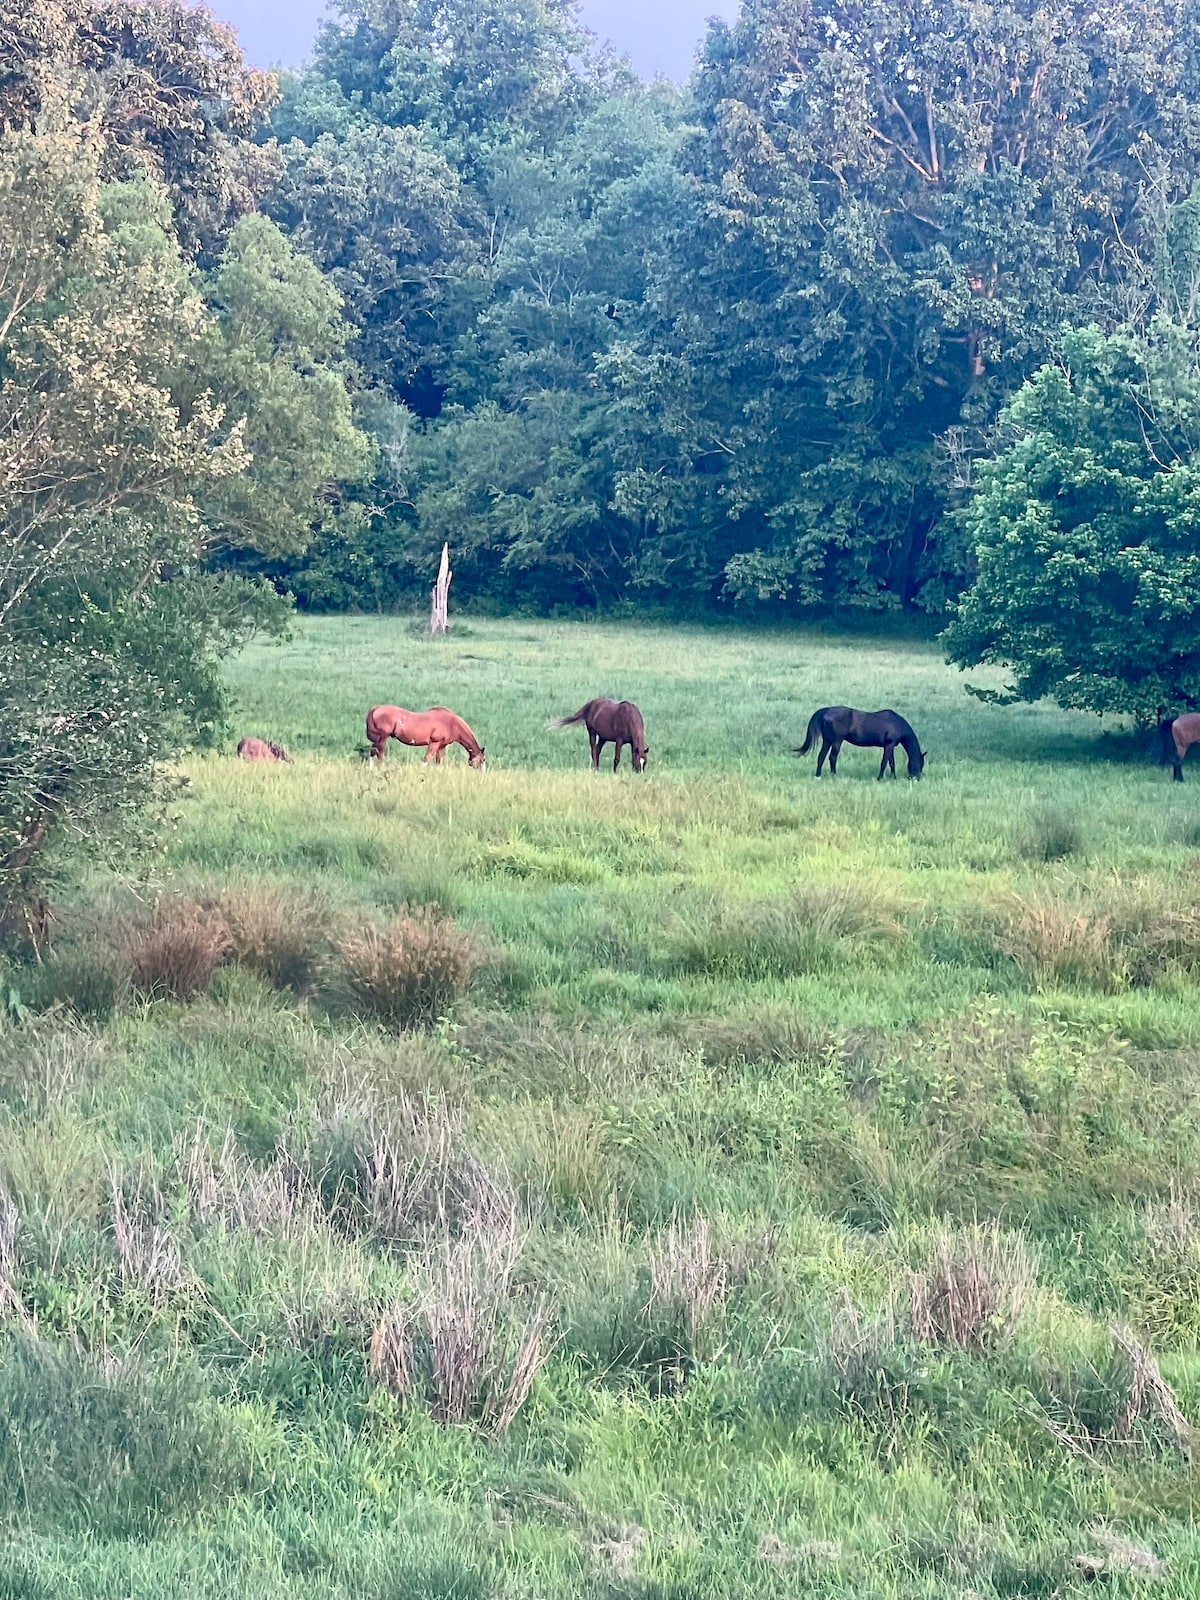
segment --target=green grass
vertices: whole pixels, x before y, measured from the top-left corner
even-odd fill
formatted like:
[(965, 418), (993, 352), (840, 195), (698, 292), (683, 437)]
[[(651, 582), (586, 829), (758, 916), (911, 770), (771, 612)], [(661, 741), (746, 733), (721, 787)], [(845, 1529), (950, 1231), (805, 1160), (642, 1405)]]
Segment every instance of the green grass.
[[(1193, 1447), (1181, 1419), (1200, 1416), (1200, 787), (1172, 785), (1128, 737), (1078, 715), (974, 702), (932, 647), (865, 635), (480, 621), (439, 642), (394, 619), (302, 622), (287, 646), (256, 646), (230, 665), (238, 727), (287, 744), (295, 765), (257, 768), (221, 754), (188, 761), (157, 879), (138, 894), (97, 874), (61, 912), (55, 955), (4, 978), (21, 999), (0, 1028), (0, 1510), (0, 1596), (523, 1597), (993, 1596), (1139, 1592), (1138, 1550), (1163, 1559), (1170, 1593), (1200, 1588)], [(226, 907), (236, 952), (197, 1001), (150, 1000), (129, 981), (121, 951), (147, 894)], [(878, 755), (846, 749), (836, 781), (791, 754), (814, 707), (833, 702), (897, 708), (930, 752), (924, 781), (875, 783)], [(360, 759), (365, 711), (378, 701), (452, 705), (488, 747), (485, 774), (452, 750), (439, 770), (393, 745), (383, 772)], [(649, 773), (590, 773), (584, 733), (545, 726), (599, 692), (636, 699), (648, 725)], [(390, 960), (400, 981), (441, 997), (434, 1022), (378, 996)], [(370, 981), (347, 979), (370, 928)], [(446, 970), (424, 987), (428, 948), (445, 948)], [(526, 1398), (517, 1374), (543, 1329)], [(469, 946), (436, 932), (451, 917)]]

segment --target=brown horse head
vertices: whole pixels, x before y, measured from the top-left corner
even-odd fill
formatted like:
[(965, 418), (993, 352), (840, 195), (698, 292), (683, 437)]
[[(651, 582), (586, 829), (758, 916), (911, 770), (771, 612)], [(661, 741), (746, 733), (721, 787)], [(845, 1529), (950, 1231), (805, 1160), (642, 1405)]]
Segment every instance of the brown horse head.
[(484, 747), (480, 746), (475, 752), (469, 754), (469, 766), (477, 770), (486, 770), (486, 753)]

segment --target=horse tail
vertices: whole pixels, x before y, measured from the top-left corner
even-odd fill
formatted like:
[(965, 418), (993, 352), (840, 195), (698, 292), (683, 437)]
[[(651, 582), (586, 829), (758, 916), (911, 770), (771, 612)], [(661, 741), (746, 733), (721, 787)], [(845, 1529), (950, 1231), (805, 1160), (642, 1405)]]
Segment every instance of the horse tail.
[(556, 720), (551, 723), (552, 727), (561, 728), (578, 724), (584, 721), (593, 703), (590, 701), (573, 714)]
[(1173, 764), (1177, 759), (1177, 752), (1174, 741), (1173, 730), (1174, 718), (1165, 718), (1158, 724), (1157, 737), (1156, 759), (1159, 765)]
[(805, 755), (810, 751), (815, 741), (819, 738), (821, 713), (818, 711), (813, 714), (808, 723), (805, 741), (801, 747), (797, 747), (794, 752), (798, 755)]

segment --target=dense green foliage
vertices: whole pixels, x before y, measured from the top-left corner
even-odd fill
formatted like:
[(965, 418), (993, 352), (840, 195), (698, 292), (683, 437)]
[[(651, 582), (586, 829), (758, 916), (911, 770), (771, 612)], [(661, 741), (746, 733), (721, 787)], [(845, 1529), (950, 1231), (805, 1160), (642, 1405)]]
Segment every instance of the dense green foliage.
[[(64, 1600), (476, 1596), (483, 1600), (751, 1600), (813, 1592), (833, 1600), (1104, 1595), (1191, 1594), (1200, 1576), (1193, 1424), (1200, 1415), (1200, 923), (1195, 908), (1196, 792), (1146, 762), (1096, 761), (1093, 722), (1053, 707), (976, 705), (930, 647), (818, 633), (475, 622), (460, 640), (430, 641), (402, 620), (304, 618), (287, 646), (253, 644), (230, 668), (245, 730), (281, 736), (296, 764), (253, 768), (227, 754), (192, 757), (154, 912), (99, 872), (63, 912), (46, 962), (4, 972), (0, 1021), (0, 1587)], [(833, 683), (856, 703), (896, 703), (931, 753), (923, 783), (876, 783), (873, 753), (847, 751), (834, 783), (788, 752)], [(396, 750), (381, 773), (355, 758), (364, 709), (386, 684), (458, 707), (488, 743), (488, 772)], [(546, 730), (600, 682), (641, 701), (653, 753), (646, 777), (591, 775), (582, 730)], [(438, 980), (443, 1018), (401, 1035), (362, 977), (373, 931), (397, 978)], [(530, 1393), (503, 1427), (513, 1357), (543, 1318)], [(186, 1003), (161, 996), (190, 951), (200, 996)], [(426, 940), (388, 954), (411, 923)]]
[(241, 179), (265, 165), (244, 134), (269, 95), (208, 17), (177, 6), (45, 4), (0, 8), (8, 71), (0, 98), (0, 936), (40, 937), (38, 898), (59, 846), (128, 841), (156, 788), (160, 760), (189, 740), (211, 738), (224, 721), (219, 659), (264, 620), (280, 624), (284, 607), (268, 587), (208, 568), (215, 544), (270, 554), (302, 548), (331, 515), (330, 497), (339, 479), (368, 477), (373, 451), (354, 423), (342, 356), (348, 335), (336, 292), (265, 216), (237, 216)]
[(1058, 347), (1063, 325), (1119, 327), (1156, 248), (1150, 212), (1188, 195), (1199, 154), (1194, 7), (1149, 0), (1103, 13), (1073, 0), (1029, 0), (997, 10), (951, 0), (931, 6), (749, 0), (733, 27), (714, 22), (688, 90), (643, 86), (589, 48), (560, 4), (409, 0), (379, 6), (346, 2), (321, 34), (311, 68), (288, 84), (272, 119), (287, 171), (266, 203), (344, 292), (372, 410), (390, 447), (386, 473), (355, 491), (369, 525), (330, 533), (303, 561), (271, 569), (311, 605), (385, 605), (425, 586), (439, 544), (452, 540), (459, 592), (547, 606), (642, 601), (942, 609), (971, 575), (974, 555), (951, 517), (975, 458), (988, 453), (999, 409)]
[(1004, 414), (1015, 441), (986, 467), (964, 521), (979, 562), (979, 574), (961, 603), (946, 637), (953, 658), (966, 666), (993, 661), (1011, 669), (1015, 695), (1098, 711), (1131, 713), (1142, 723), (1200, 704), (1200, 549), (1196, 508), (1200, 501), (1200, 379), (1194, 351), (1178, 327), (1162, 320), (1145, 337), (1088, 330), (1065, 335), (1060, 363), (1044, 368), (1023, 388)]

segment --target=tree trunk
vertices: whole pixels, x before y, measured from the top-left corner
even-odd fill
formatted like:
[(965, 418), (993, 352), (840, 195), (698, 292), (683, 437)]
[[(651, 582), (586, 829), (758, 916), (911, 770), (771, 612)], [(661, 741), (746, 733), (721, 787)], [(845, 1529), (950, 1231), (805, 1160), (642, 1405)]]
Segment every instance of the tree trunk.
[(449, 566), (448, 542), (443, 547), (437, 581), (431, 593), (430, 633), (434, 635), (443, 634), (448, 631), (448, 590), (452, 575)]

